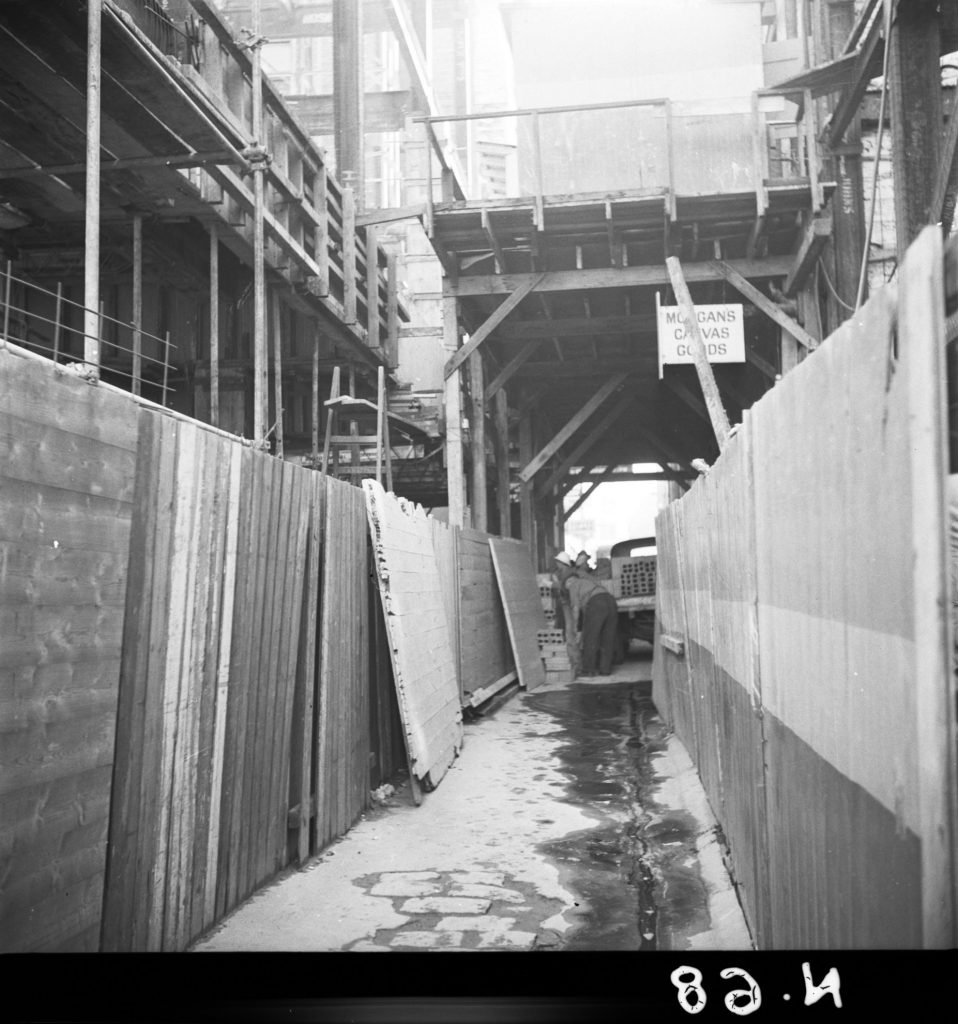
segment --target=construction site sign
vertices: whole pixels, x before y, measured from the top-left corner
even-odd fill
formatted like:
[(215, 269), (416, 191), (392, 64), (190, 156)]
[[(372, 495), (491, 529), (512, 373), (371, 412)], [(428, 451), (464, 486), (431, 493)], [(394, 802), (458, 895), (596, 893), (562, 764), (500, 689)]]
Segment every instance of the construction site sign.
[[(745, 362), (743, 304), (703, 304), (694, 306), (699, 326), (710, 363), (736, 363)], [(686, 326), (680, 306), (662, 306), (656, 295), (659, 366), (659, 378), (665, 364), (694, 364), (691, 336)]]

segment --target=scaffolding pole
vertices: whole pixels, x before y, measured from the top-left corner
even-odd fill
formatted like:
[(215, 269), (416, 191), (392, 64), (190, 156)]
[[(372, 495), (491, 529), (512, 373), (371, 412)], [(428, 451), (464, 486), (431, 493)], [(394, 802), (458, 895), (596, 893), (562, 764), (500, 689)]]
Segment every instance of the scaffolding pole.
[(88, 37), (86, 139), (86, 194), (84, 264), (84, 360), (92, 370), (94, 379), (99, 377), (100, 352), (99, 327), (100, 191), (100, 129), (102, 0), (88, 0)]

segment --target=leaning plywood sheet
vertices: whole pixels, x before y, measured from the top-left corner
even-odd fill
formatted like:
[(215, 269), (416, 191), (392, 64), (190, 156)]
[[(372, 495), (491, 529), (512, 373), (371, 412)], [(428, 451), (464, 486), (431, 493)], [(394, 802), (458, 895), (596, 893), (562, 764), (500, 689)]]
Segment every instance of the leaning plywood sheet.
[(376, 481), (363, 480), (377, 575), (392, 659), (396, 689), (413, 775), (428, 788), (437, 785), (454, 759), (462, 743), (462, 719), (455, 662), (443, 605), (444, 593), (432, 541), (432, 528), (422, 508), (386, 493)]
[(520, 682), (528, 691), (545, 684), (544, 668), (539, 654), (537, 632), (548, 628), (539, 591), (536, 575), (527, 546), (521, 542), (509, 539), (490, 537), (489, 543), (498, 584), (506, 616), (510, 639)]

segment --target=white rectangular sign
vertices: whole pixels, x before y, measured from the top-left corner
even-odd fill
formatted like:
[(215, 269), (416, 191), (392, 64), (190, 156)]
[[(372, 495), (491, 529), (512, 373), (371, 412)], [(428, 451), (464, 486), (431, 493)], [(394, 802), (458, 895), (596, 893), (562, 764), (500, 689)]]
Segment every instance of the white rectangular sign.
[[(745, 352), (742, 304), (704, 304), (695, 306), (697, 318), (710, 363), (745, 362)], [(660, 378), (664, 364), (694, 364), (690, 336), (679, 306), (662, 306), (657, 303), (657, 325)]]

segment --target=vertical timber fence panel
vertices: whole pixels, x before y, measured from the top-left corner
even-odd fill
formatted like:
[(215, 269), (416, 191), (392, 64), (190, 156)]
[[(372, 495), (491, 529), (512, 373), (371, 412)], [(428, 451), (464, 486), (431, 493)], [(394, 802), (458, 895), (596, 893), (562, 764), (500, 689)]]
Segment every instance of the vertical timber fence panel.
[[(896, 287), (887, 287), (753, 407), (710, 474), (660, 515), (660, 640), (655, 653), (655, 692), (698, 765), (710, 799), (728, 838), (734, 871), (754, 936), (761, 948), (893, 948), (955, 945), (954, 756), (951, 626), (946, 614), (944, 322), (941, 240), (931, 227), (910, 247)], [(687, 674), (676, 671), (679, 659), (661, 646), (661, 634), (680, 630), (684, 602)]]
[(351, 827), (369, 802), (369, 676), (368, 653), (369, 612), (369, 571), (366, 514), (363, 490), (338, 480), (326, 479), (326, 537), (323, 574), (319, 708), (316, 742), (317, 774), (317, 850)]
[[(0, 353), (0, 944), (3, 950), (183, 950), (290, 861), (302, 861), (352, 825), (368, 801), (373, 720), (381, 782), (405, 760), (382, 625), (372, 633), (367, 524), (363, 491), (277, 459), (203, 425), (140, 403), (108, 386), (95, 386), (11, 345)], [(455, 569), (455, 548), (448, 545), (447, 562)]]
[(123, 398), (21, 353), (12, 345), (0, 350), (0, 951), (93, 951), (98, 947), (101, 919), (131, 523), (138, 427), (135, 407)]
[(108, 869), (102, 944), (106, 950), (181, 950), (287, 863), (287, 821), (293, 702), (307, 551), (311, 473), (192, 424), (142, 408), (138, 469), (121, 680)]

